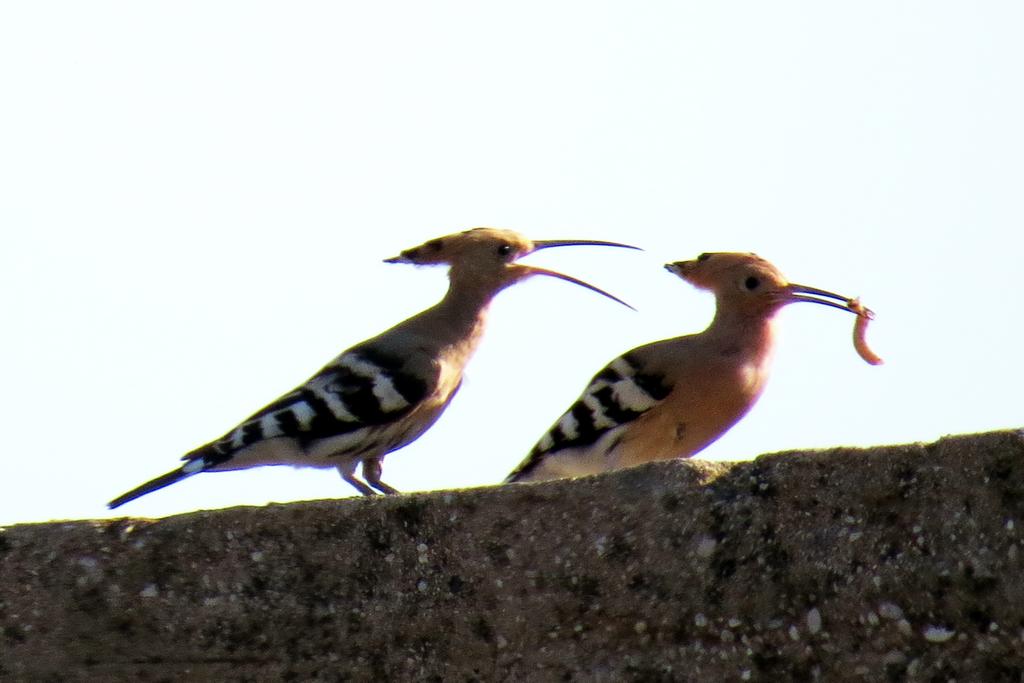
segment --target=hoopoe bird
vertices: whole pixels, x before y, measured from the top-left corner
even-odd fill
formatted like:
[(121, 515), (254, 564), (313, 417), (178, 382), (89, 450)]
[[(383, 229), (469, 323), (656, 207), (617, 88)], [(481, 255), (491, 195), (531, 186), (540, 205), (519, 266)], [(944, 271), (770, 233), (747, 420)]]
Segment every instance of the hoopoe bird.
[[(387, 453), (408, 445), (430, 428), (449, 404), (461, 384), (464, 368), (481, 340), (490, 303), (499, 291), (537, 274), (557, 278), (590, 289), (628, 307), (622, 300), (585, 282), (559, 272), (517, 263), (518, 259), (538, 250), (578, 244), (635, 248), (627, 244), (593, 240), (560, 240), (532, 241), (511, 230), (478, 228), (430, 240), (384, 262), (420, 265), (449, 265), (449, 287), (441, 302), (342, 353), (304, 383), (252, 415), (222, 437), (183, 455), (183, 465), (110, 501), (111, 509), (200, 472), (242, 469), (262, 465), (283, 465), (337, 468), (343, 479), (365, 495), (398, 493), (395, 489), (381, 481), (382, 460)], [(355, 476), (355, 469), (361, 464), (364, 482)]]
[(765, 389), (773, 354), (776, 315), (785, 305), (796, 302), (818, 303), (863, 315), (871, 314), (859, 302), (821, 289), (790, 283), (770, 262), (750, 253), (704, 253), (694, 260), (669, 263), (664, 268), (696, 287), (714, 293), (717, 311), (709, 327), (701, 333), (654, 342), (633, 349), (613, 360), (592, 378), (582, 394), (539, 441), (521, 464), (505, 479), (506, 483), (537, 481), (594, 474), (654, 461), (692, 456), (718, 439), (749, 411)]

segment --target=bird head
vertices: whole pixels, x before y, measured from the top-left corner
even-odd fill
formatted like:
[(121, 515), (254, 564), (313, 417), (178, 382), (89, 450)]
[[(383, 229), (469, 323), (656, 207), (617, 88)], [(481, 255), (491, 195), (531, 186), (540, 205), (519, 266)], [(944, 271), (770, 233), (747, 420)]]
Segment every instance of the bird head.
[(704, 253), (692, 260), (667, 263), (665, 268), (696, 287), (713, 292), (720, 305), (725, 305), (751, 315), (771, 316), (785, 305), (796, 302), (807, 302), (825, 305), (856, 314), (858, 311), (852, 299), (829, 291), (789, 282), (774, 265), (753, 253), (720, 253)]
[(397, 256), (385, 259), (385, 263), (404, 263), (416, 265), (449, 265), (451, 283), (466, 283), (497, 291), (535, 275), (541, 275), (564, 280), (591, 290), (631, 308), (628, 304), (607, 292), (574, 277), (543, 268), (517, 263), (518, 259), (539, 250), (552, 247), (586, 245), (608, 246), (638, 249), (630, 245), (596, 240), (549, 240), (533, 241), (511, 230), (481, 227), (432, 239), (420, 245), (404, 250)]

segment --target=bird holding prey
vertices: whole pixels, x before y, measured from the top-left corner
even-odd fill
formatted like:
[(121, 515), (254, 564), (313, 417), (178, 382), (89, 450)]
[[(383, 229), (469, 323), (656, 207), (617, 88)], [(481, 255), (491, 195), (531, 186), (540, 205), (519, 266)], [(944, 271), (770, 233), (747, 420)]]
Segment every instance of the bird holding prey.
[[(789, 282), (773, 264), (751, 253), (706, 253), (693, 260), (668, 263), (664, 268), (696, 287), (714, 293), (717, 311), (709, 327), (701, 333), (664, 340), (637, 347), (613, 360), (592, 378), (583, 392), (534, 447), (524, 461), (506, 478), (505, 482), (526, 482), (594, 474), (658, 460), (690, 457), (718, 439), (753, 407), (766, 385), (774, 350), (776, 314), (786, 305), (797, 302), (812, 302), (858, 314), (857, 333), (863, 342), (863, 326), (874, 315), (855, 299)], [(877, 364), (882, 360), (861, 354), (868, 363)]]

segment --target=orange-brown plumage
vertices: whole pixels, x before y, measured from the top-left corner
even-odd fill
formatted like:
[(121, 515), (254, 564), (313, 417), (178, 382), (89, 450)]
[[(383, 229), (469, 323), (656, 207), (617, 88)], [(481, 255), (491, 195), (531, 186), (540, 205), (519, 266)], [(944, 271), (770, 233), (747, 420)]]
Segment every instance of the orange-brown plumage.
[(659, 460), (690, 457), (718, 439), (750, 410), (762, 393), (768, 379), (775, 341), (775, 316), (784, 305), (799, 301), (814, 302), (853, 312), (847, 298), (826, 291), (789, 282), (775, 266), (754, 254), (744, 253), (701, 254), (697, 259), (666, 264), (666, 269), (700, 289), (714, 293), (717, 313), (704, 332), (642, 345), (618, 357), (593, 377), (581, 396), (506, 479), (510, 482), (533, 481), (597, 473)]

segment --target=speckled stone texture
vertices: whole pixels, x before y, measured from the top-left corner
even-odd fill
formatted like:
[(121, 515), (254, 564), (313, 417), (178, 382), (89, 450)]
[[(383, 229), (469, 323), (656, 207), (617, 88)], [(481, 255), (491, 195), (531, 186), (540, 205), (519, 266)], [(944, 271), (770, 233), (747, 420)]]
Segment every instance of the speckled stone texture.
[(670, 462), (581, 480), (363, 500), (324, 501), (196, 513), (153, 521), (72, 522), (14, 526), (0, 534), (0, 679), (55, 681), (295, 680), (576, 681), (1021, 681), (1024, 677), (1024, 593), (1021, 536), (1024, 526), (1024, 441), (1018, 431), (946, 438), (934, 444), (767, 455), (746, 463)]

